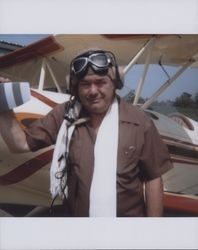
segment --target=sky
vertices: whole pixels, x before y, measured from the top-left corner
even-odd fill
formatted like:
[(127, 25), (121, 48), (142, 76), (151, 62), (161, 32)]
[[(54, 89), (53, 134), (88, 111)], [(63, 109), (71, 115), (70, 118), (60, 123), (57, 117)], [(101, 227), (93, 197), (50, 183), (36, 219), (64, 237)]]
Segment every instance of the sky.
[[(164, 100), (173, 100), (178, 96), (179, 96), (184, 92), (190, 93), (193, 97), (197, 91), (198, 93), (198, 69), (196, 68), (189, 68), (180, 75), (172, 84), (172, 85), (167, 88), (162, 95), (159, 96), (159, 101)], [(145, 99), (145, 97), (149, 97), (163, 84), (168, 80), (168, 76), (166, 74), (159, 65), (150, 65), (148, 71), (147, 76), (145, 80), (144, 85), (142, 92), (142, 95)], [(143, 67), (139, 65), (135, 65), (126, 77), (125, 84), (128, 88), (136, 89), (137, 84), (143, 71)], [(177, 67), (173, 67), (168, 66), (164, 67), (170, 77), (174, 75), (177, 72), (179, 68)]]
[(12, 34), (8, 35), (10, 34), (0, 34), (0, 41), (4, 41), (18, 44), (22, 45), (26, 45), (31, 44), (31, 43), (39, 40), (47, 36), (49, 35), (47, 34), (23, 34), (25, 35), (21, 34), (15, 34), (17, 35)]
[[(163, 94), (159, 96), (158, 100), (174, 100), (178, 96), (180, 96), (183, 92), (187, 92), (193, 95), (198, 91), (198, 69), (192, 68), (193, 69), (188, 69), (180, 76), (176, 80)], [(159, 65), (150, 65), (149, 67), (147, 76), (144, 85), (141, 96), (145, 98), (151, 96), (164, 82), (168, 80), (168, 78), (164, 71), (163, 71)], [(7, 35), (0, 34), (0, 40), (18, 44), (23, 45), (27, 45), (31, 43), (41, 39), (49, 35), (47, 34), (28, 34), (20, 35), (22, 34), (15, 35), (11, 35), (5, 34)], [(136, 89), (137, 83), (139, 82), (141, 74), (143, 71), (143, 67), (140, 65), (135, 65), (127, 74), (125, 77), (124, 86), (125, 86), (120, 95), (125, 95), (128, 91)], [(175, 67), (164, 67), (170, 76), (174, 74), (178, 69)]]

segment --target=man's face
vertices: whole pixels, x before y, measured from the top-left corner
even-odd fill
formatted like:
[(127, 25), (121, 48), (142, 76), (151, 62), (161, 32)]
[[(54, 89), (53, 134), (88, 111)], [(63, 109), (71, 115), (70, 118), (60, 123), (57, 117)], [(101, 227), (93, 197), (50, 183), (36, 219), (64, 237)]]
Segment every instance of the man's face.
[(89, 74), (91, 75), (87, 75), (79, 81), (78, 88), (78, 92), (79, 98), (83, 107), (91, 114), (104, 114), (107, 110), (113, 99), (115, 91), (114, 85), (112, 81), (109, 76), (101, 76), (94, 74)]

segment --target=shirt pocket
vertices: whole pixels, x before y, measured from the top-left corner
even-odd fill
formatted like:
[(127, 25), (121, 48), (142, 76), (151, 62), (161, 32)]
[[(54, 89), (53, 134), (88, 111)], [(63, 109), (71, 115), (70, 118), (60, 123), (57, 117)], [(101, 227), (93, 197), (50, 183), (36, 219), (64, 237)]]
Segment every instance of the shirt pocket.
[(129, 175), (129, 177), (133, 177), (133, 176), (138, 174), (139, 163), (141, 151), (143, 143), (141, 130), (139, 126), (132, 124), (128, 123), (124, 123), (120, 128), (119, 140), (118, 153), (118, 160), (117, 173), (122, 175), (123, 176)]
[(118, 173), (123, 175), (128, 174), (136, 167), (138, 161), (137, 150), (136, 146), (132, 145), (127, 145), (122, 148), (121, 152), (119, 152), (118, 170)]

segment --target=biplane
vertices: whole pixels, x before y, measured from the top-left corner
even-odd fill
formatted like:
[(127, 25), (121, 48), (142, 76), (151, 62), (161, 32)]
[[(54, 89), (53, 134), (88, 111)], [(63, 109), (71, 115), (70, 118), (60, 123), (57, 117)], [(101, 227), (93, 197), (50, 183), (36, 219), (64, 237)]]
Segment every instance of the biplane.
[[(112, 51), (116, 56), (124, 76), (136, 64), (144, 64), (142, 75), (136, 89), (133, 105), (139, 105), (139, 101), (150, 64), (157, 64), (173, 66), (179, 66), (178, 71), (156, 90), (151, 97), (140, 106), (153, 120), (160, 134), (170, 153), (174, 168), (163, 175), (164, 185), (164, 198), (165, 216), (198, 216), (198, 122), (178, 112), (167, 115), (149, 109), (152, 104), (188, 67), (198, 67), (198, 35), (128, 35), (110, 35), (56, 35), (48, 37), (0, 57), (0, 75), (8, 77), (14, 81), (29, 81), (31, 88), (31, 100), (21, 106), (14, 109), (17, 118), (24, 127), (36, 119), (45, 115), (56, 105), (69, 100), (69, 95), (65, 90), (67, 82), (66, 77), (69, 71), (69, 63), (74, 56), (87, 49), (98, 48)], [(38, 151), (33, 153), (17, 154), (10, 153), (0, 137), (0, 216), (49, 216), (49, 210), (52, 201), (49, 190), (49, 169), (52, 158), (53, 146)], [(54, 207), (59, 207), (62, 201), (58, 200)], [(59, 216), (55, 212), (52, 216)]]

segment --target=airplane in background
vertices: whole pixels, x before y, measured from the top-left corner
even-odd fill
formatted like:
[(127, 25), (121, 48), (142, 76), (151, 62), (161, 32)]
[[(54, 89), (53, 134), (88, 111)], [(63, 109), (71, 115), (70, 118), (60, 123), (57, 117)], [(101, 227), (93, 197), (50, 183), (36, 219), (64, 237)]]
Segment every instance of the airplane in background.
[[(69, 100), (69, 94), (65, 93), (65, 87), (67, 83), (66, 77), (69, 72), (69, 63), (74, 56), (87, 49), (100, 48), (111, 51), (115, 54), (124, 76), (135, 64), (144, 64), (142, 75), (136, 89), (133, 104), (138, 106), (148, 69), (149, 64), (157, 64), (175, 66), (180, 66), (177, 72), (162, 85), (145, 103), (140, 106), (153, 120), (160, 134), (170, 153), (174, 168), (163, 175), (164, 185), (164, 198), (165, 216), (198, 216), (198, 122), (180, 113), (174, 113), (167, 116), (149, 109), (152, 104), (188, 67), (198, 67), (198, 35), (118, 35), (56, 35), (48, 37), (0, 57), (0, 75), (9, 78), (13, 81), (28, 81), (31, 86), (31, 100), (21, 106), (14, 109), (16, 115), (22, 126), (26, 126), (34, 120), (45, 115), (56, 105)], [(49, 169), (52, 158), (53, 146), (32, 153), (18, 154), (11, 154), (0, 137), (0, 216), (49, 216), (49, 210), (52, 200), (49, 190)], [(61, 201), (57, 200), (54, 207), (61, 207)]]

